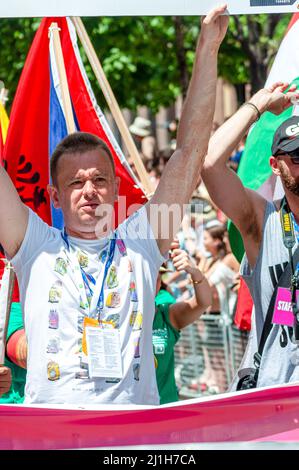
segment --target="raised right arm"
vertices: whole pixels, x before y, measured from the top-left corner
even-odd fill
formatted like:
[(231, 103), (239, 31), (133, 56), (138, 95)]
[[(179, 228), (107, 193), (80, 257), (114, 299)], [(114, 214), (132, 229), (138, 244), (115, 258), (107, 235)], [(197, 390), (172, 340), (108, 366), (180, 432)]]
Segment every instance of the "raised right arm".
[(11, 258), (16, 254), (20, 247), (24, 238), (26, 232), (29, 212), (27, 207), (22, 203), (16, 190), (4, 168), (0, 166), (0, 243), (10, 258)]

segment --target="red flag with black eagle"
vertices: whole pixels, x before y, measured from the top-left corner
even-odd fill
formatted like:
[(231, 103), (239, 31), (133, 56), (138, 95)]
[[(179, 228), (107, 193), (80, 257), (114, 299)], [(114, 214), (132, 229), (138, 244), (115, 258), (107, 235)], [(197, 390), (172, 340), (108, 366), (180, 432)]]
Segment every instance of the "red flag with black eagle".
[[(37, 213), (43, 220), (60, 228), (61, 220), (56, 223), (57, 216), (53, 213), (47, 191), (47, 186), (49, 182), (49, 169), (50, 153), (61, 138), (67, 135), (63, 111), (60, 106), (59, 95), (53, 81), (53, 70), (52, 59), (49, 49), (49, 28), (53, 21), (58, 24), (69, 89), (76, 125), (78, 130), (95, 134), (105, 141), (110, 149), (114, 159), (116, 168), (116, 173), (120, 178), (120, 196), (126, 196), (126, 207), (135, 204), (143, 204), (145, 199), (114, 137), (102, 112), (97, 104), (82, 63), (77, 44), (74, 25), (69, 18), (48, 18), (43, 19), (34, 39), (23, 69), (13, 104), (10, 119), (10, 124), (4, 151), (4, 163), (11, 178), (17, 189), (22, 200)], [(125, 218), (126, 212), (122, 211), (121, 219)]]

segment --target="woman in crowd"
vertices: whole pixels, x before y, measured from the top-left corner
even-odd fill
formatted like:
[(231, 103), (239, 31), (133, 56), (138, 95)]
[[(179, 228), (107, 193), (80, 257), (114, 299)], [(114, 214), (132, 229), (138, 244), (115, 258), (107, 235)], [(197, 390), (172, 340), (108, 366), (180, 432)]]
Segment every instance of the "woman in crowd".
[[(226, 227), (220, 224), (214, 222), (206, 225), (204, 232), (204, 247), (209, 256), (207, 257), (202, 256), (199, 265), (199, 267), (206, 277), (212, 290), (212, 304), (208, 312), (211, 316), (221, 314), (223, 321), (230, 321), (233, 313), (237, 297), (237, 293), (232, 290), (236, 276), (239, 270), (239, 264), (231, 252)], [(203, 343), (203, 351), (205, 363), (205, 369), (199, 380), (199, 385), (203, 391), (207, 390), (211, 393), (215, 393), (226, 390), (226, 366), (223, 350), (216, 347), (221, 344), (222, 338), (222, 332), (219, 326), (219, 322), (214, 321), (213, 318), (209, 318), (205, 325), (199, 325), (201, 335)]]
[[(160, 403), (163, 404), (178, 400), (178, 393), (175, 381), (174, 370), (174, 347), (179, 339), (181, 330), (197, 320), (199, 317), (211, 304), (212, 297), (210, 288), (206, 278), (191, 260), (186, 251), (179, 249), (179, 244), (176, 240), (172, 245), (172, 253), (171, 255), (174, 268), (179, 272), (184, 272), (188, 273), (190, 281), (194, 288), (194, 295), (190, 299), (174, 303), (165, 303), (161, 304), (157, 302), (161, 295), (157, 294), (156, 301), (156, 312), (153, 324), (153, 343), (155, 359), (157, 383), (160, 396)], [(165, 269), (159, 272), (157, 283), (157, 293), (161, 290), (162, 274)], [(164, 285), (164, 291), (168, 288)]]

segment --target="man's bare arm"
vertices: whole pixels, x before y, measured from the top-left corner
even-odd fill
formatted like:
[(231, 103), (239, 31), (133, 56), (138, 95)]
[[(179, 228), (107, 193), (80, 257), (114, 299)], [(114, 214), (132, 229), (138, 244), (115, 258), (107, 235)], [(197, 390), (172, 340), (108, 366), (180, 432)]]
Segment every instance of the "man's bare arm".
[(0, 243), (10, 258), (12, 258), (17, 252), (24, 238), (26, 231), (28, 220), (28, 209), (21, 201), (17, 192), (4, 168), (0, 167)]
[[(193, 191), (197, 185), (206, 152), (214, 114), (217, 73), (217, 57), (219, 48), (227, 30), (228, 16), (221, 16), (225, 12), (226, 6), (215, 8), (202, 22), (201, 33), (197, 45), (196, 56), (191, 80), (178, 129), (177, 142), (177, 149), (174, 153), (164, 171), (159, 185), (151, 201), (147, 206), (148, 215), (161, 252), (165, 252), (169, 248), (171, 241), (178, 230), (182, 217), (182, 206), (188, 203)], [(169, 207), (175, 203), (178, 208), (179, 216), (176, 221), (171, 223), (163, 218), (162, 225), (153, 223), (150, 215), (151, 205), (165, 204)], [(163, 224), (169, 224), (169, 232), (166, 237), (162, 232)]]
[(27, 357), (28, 349), (26, 336), (24, 328), (14, 332), (10, 337), (7, 342), (6, 347), (6, 352), (7, 356), (10, 360), (10, 361), (14, 363), (20, 367), (26, 369), (27, 367)]
[[(204, 182), (212, 199), (221, 210), (231, 219), (241, 232), (250, 264), (254, 265), (259, 248), (261, 237), (264, 212), (266, 202), (262, 197), (252, 190), (245, 188), (236, 173), (227, 166), (228, 159), (237, 145), (257, 118), (257, 112), (254, 107), (245, 105), (240, 108), (236, 113), (217, 130), (210, 140), (208, 154), (206, 158), (202, 174)], [(294, 95), (294, 87), (287, 93), (282, 93), (287, 89), (287, 84), (278, 83), (267, 89), (262, 89), (251, 98), (250, 102), (254, 104), (260, 112), (270, 111), (278, 115), (290, 105), (290, 100)]]

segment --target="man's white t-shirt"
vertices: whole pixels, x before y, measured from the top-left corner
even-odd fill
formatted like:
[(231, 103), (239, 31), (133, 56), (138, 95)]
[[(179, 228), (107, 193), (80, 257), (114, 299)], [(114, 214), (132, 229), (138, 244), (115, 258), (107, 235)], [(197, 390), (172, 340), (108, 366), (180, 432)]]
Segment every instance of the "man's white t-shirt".
[[(25, 392), (25, 403), (86, 404), (112, 403), (125, 404), (160, 404), (156, 381), (152, 341), (152, 328), (157, 274), (160, 266), (164, 260), (160, 252), (148, 221), (146, 209), (142, 207), (117, 228), (117, 239), (113, 260), (104, 283), (104, 307), (100, 317), (104, 324), (119, 331), (122, 365), (122, 378), (104, 377), (90, 378), (84, 347), (82, 345), (84, 318), (97, 318), (97, 305), (103, 281), (104, 268), (109, 252), (111, 240), (85, 240), (68, 237), (69, 248), (65, 242), (59, 230), (48, 226), (30, 209), (28, 225), (24, 240), (17, 254), (12, 260), (18, 279), (28, 346), (27, 377)], [(84, 288), (80, 266), (95, 279), (96, 285), (91, 285), (94, 295), (88, 295), (88, 289)]]

